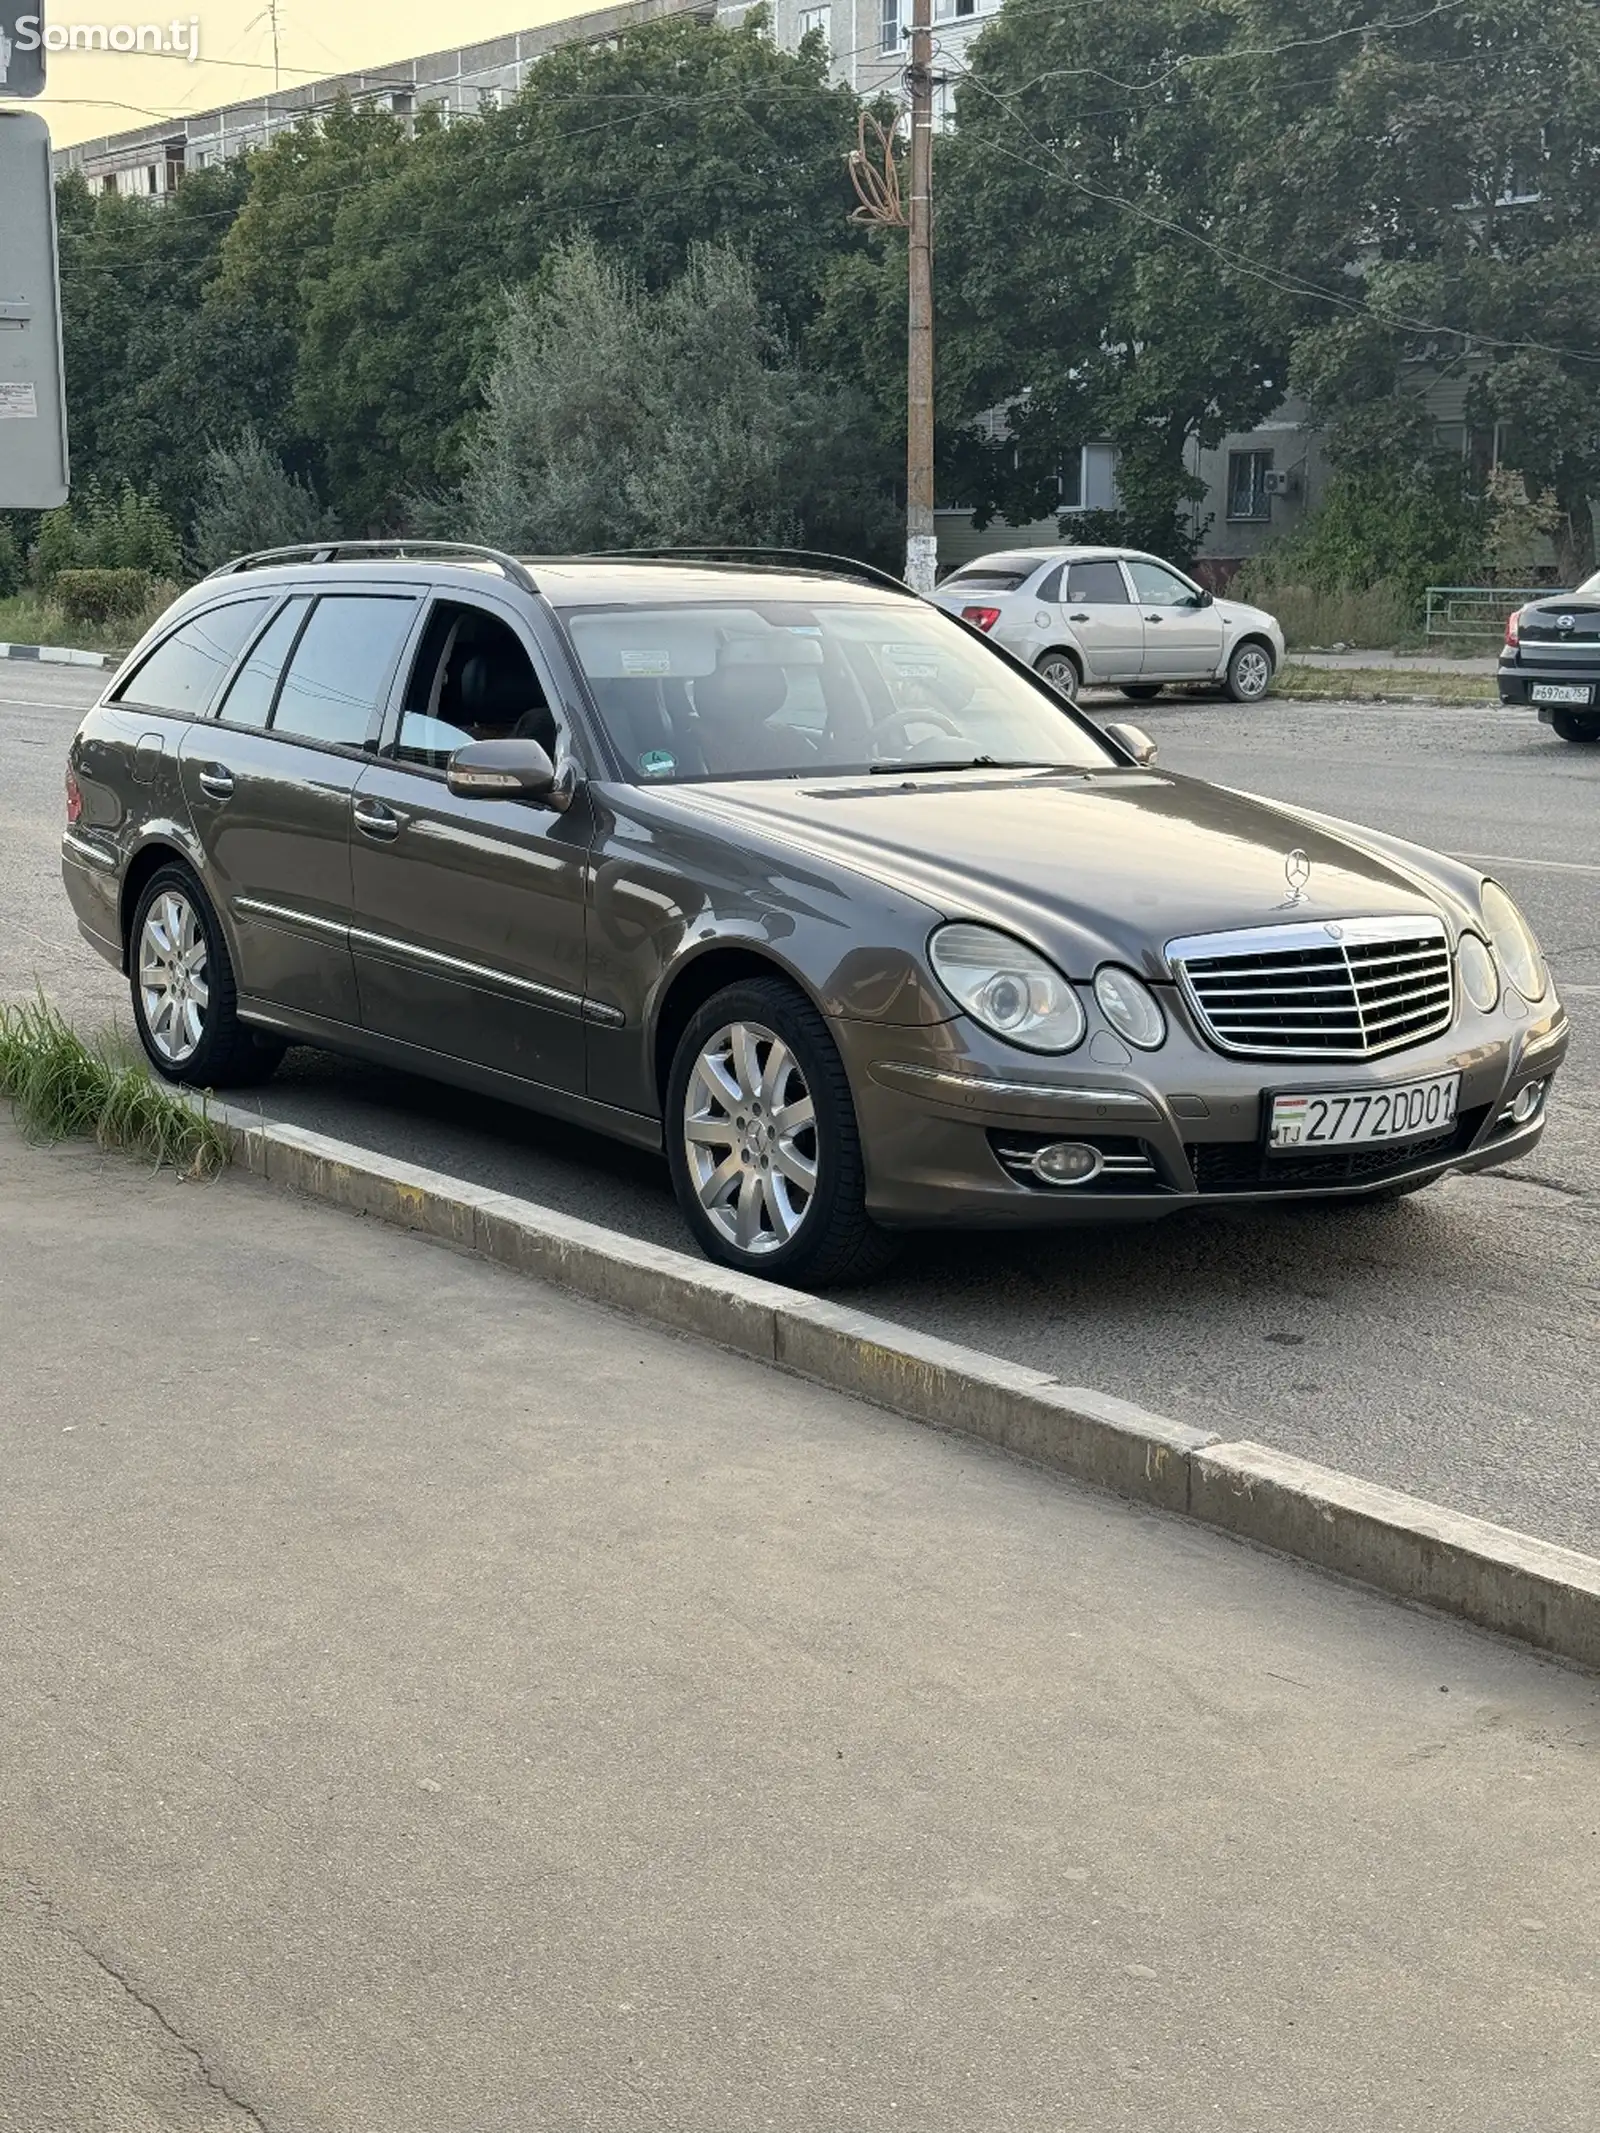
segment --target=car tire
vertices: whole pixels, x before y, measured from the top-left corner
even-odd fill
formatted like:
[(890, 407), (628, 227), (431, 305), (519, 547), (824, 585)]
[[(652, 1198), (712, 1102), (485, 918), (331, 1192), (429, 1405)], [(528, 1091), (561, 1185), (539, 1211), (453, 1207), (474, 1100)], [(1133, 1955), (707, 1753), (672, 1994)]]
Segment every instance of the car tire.
[(1159, 696), (1164, 685), (1160, 683), (1140, 683), (1122, 685), (1119, 692), (1129, 700), (1143, 702), (1152, 700)]
[(664, 1138), (678, 1204), (699, 1246), (713, 1262), (759, 1277), (814, 1288), (869, 1281), (892, 1260), (898, 1245), (867, 1214), (861, 1141), (848, 1077), (827, 1025), (803, 992), (783, 978), (741, 981), (718, 992), (694, 1015), (678, 1044), (668, 1079)]
[(1270, 648), (1257, 639), (1247, 639), (1235, 647), (1228, 661), (1223, 682), (1228, 695), (1235, 702), (1252, 703), (1262, 701), (1270, 691), (1275, 671), (1275, 660)]
[(226, 942), (209, 899), (188, 867), (175, 863), (163, 866), (146, 885), (138, 901), (129, 938), (129, 969), (135, 1023), (144, 1052), (156, 1074), (168, 1082), (195, 1087), (235, 1087), (266, 1081), (276, 1069), (286, 1048), (283, 1042), (242, 1022), (237, 1015), (237, 990)]
[(1551, 715), (1552, 730), (1564, 741), (1582, 744), (1600, 742), (1600, 719), (1592, 716), (1587, 717), (1569, 712), (1555, 711)]
[(1070, 700), (1075, 699), (1083, 685), (1083, 671), (1076, 656), (1068, 651), (1057, 649), (1045, 653), (1036, 661), (1034, 671), (1058, 693)]

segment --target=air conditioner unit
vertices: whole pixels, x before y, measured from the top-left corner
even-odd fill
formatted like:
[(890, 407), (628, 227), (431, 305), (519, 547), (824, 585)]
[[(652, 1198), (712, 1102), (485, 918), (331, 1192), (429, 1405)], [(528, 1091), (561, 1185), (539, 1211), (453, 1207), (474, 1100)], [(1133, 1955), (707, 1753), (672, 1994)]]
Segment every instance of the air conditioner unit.
[(1263, 493), (1268, 496), (1289, 496), (1294, 493), (1296, 485), (1296, 476), (1288, 470), (1276, 470), (1268, 469), (1263, 472), (1262, 481)]

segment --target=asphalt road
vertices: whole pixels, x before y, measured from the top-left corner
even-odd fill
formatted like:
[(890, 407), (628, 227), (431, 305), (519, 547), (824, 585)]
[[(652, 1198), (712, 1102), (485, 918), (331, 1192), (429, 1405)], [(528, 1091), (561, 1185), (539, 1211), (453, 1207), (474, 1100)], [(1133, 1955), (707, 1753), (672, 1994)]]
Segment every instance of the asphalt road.
[[(914, 1240), (890, 1278), (863, 1299), (882, 1314), (1131, 1398), (1181, 1419), (1258, 1439), (1580, 1548), (1600, 1551), (1596, 1369), (1600, 1306), (1600, 752), (1558, 743), (1524, 713), (1269, 702), (1253, 709), (1183, 700), (1136, 707), (1171, 766), (1313, 806), (1489, 862), (1535, 922), (1578, 1030), (1546, 1138), (1532, 1161), (1511, 1173), (1451, 1181), (1407, 1203), (1339, 1212), (1204, 1210), (1143, 1231)], [(672, 1245), (686, 1241), (659, 1162), (479, 1099), (300, 1050), (260, 1098), (268, 1112)], [(78, 942), (56, 875), (62, 756), (76, 718), (98, 690), (94, 675), (0, 665), (0, 997), (43, 988), (85, 1024), (127, 1011), (118, 979)]]

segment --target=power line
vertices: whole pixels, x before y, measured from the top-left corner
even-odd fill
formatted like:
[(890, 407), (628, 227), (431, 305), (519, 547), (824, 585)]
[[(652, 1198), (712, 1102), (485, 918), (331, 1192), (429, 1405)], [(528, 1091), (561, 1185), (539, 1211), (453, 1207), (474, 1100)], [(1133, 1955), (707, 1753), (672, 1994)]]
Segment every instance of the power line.
[(1505, 339), (1457, 326), (1384, 313), (1366, 301), (1348, 296), (1228, 248), (1198, 231), (1117, 194), (1096, 187), (1074, 174), (1015, 110), (1014, 106), (968, 67), (959, 68), (966, 81), (994, 102), (1052, 164), (1047, 168), (996, 143), (997, 151), (1039, 175), (1061, 180), (1080, 193), (1209, 251), (1231, 270), (1274, 288), (1280, 294), (1310, 296), (1394, 330), (1457, 338), (1469, 344), (1515, 352), (1538, 352), (1562, 360), (1600, 366), (1600, 357), (1529, 339)]

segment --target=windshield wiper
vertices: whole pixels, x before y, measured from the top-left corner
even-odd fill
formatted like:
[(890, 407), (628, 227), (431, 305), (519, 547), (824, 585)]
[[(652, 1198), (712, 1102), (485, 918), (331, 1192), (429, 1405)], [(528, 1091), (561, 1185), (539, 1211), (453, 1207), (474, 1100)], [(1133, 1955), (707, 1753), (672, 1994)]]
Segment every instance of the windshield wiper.
[(985, 754), (958, 759), (930, 760), (911, 758), (877, 762), (869, 766), (869, 775), (900, 774), (910, 772), (948, 772), (974, 768), (1045, 769), (1065, 767), (1034, 762), (1003, 760)]

